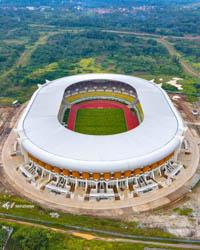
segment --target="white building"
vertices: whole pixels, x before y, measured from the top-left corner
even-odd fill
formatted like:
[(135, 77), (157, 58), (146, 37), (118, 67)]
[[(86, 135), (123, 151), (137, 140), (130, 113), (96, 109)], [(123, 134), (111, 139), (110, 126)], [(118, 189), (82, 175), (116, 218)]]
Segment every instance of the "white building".
[[(36, 175), (44, 180), (45, 186), (54, 192), (67, 194), (72, 198), (77, 188), (85, 189), (85, 199), (93, 198), (109, 198), (122, 199), (118, 193), (119, 188), (128, 188), (131, 193), (139, 193), (159, 186), (159, 182), (155, 181), (155, 175), (164, 175), (168, 181), (179, 172), (182, 166), (177, 160), (184, 137), (185, 129), (182, 120), (164, 90), (153, 83), (136, 77), (113, 74), (86, 74), (66, 77), (49, 82), (39, 87), (32, 97), (17, 127), (18, 141), (21, 146), (21, 151), (25, 159), (25, 164), (21, 168), (32, 172), (32, 178), (28, 177), (34, 184)], [(137, 114), (139, 126), (124, 133), (104, 136), (87, 135), (72, 131), (63, 126), (62, 119), (66, 107), (70, 108), (72, 104), (82, 101), (93, 99), (106, 99), (119, 101), (134, 109)]]

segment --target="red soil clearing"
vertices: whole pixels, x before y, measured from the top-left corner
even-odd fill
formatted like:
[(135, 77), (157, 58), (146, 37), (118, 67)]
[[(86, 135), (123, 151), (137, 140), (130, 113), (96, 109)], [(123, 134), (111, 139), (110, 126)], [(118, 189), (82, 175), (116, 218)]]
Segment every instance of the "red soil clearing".
[(133, 115), (131, 111), (128, 107), (123, 104), (117, 102), (104, 100), (96, 100), (92, 101), (88, 101), (78, 104), (73, 104), (71, 107), (68, 120), (67, 128), (74, 131), (75, 127), (76, 117), (78, 109), (87, 109), (108, 108), (119, 108), (123, 109), (126, 121), (127, 127), (128, 131), (129, 130), (133, 129), (139, 125), (138, 122), (137, 117), (134, 113)]

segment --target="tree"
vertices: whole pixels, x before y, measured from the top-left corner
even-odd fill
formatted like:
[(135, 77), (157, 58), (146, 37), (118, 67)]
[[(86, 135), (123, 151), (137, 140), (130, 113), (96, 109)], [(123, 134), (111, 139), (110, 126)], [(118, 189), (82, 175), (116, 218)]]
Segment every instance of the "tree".
[(18, 249), (31, 250), (44, 250), (48, 249), (49, 241), (46, 231), (36, 227), (31, 228), (27, 228), (21, 227), (13, 236), (12, 238), (14, 241)]
[(3, 247), (7, 239), (8, 235), (7, 231), (4, 229), (0, 229), (0, 249), (3, 249)]

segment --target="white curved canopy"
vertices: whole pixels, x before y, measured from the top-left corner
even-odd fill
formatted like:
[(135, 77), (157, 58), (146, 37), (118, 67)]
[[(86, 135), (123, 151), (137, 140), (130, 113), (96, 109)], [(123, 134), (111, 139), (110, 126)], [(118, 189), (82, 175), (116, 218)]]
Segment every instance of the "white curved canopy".
[[(157, 162), (165, 157), (178, 148), (184, 128), (182, 120), (165, 92), (159, 87), (153, 83), (136, 77), (113, 74), (86, 74), (61, 78), (42, 85), (33, 95), (22, 117), (19, 122), (17, 130), (20, 137), (23, 148), (35, 157), (48, 164), (65, 169), (73, 170), (82, 172), (110, 172), (130, 170)], [(86, 80), (95, 80), (93, 79), (116, 80), (132, 85), (136, 89), (138, 97), (144, 113), (144, 119), (142, 123), (134, 129), (124, 133), (105, 136), (98, 136), (81, 134), (67, 129), (60, 124), (57, 117), (65, 89), (70, 85), (74, 83)]]

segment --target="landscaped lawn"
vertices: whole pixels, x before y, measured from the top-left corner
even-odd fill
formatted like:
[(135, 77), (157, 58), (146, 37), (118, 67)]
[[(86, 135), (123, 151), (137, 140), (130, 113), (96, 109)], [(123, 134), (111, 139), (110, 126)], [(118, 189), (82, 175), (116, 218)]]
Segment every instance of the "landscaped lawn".
[(127, 129), (125, 117), (124, 112), (122, 109), (114, 108), (115, 109), (111, 108), (102, 109), (98, 108), (99, 109), (79, 109), (77, 113), (76, 121), (75, 126), (75, 131), (80, 133), (94, 135), (108, 135), (120, 133), (127, 131)]

